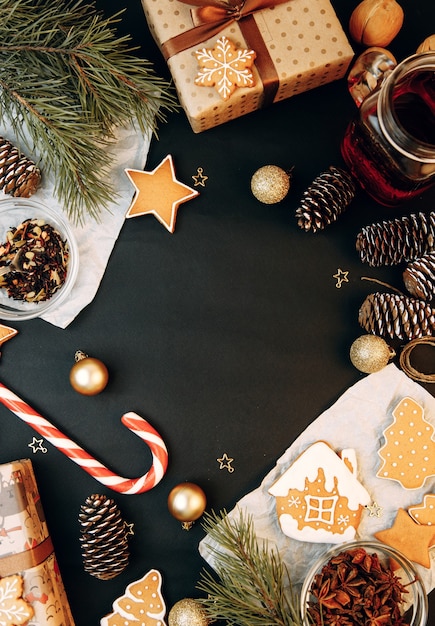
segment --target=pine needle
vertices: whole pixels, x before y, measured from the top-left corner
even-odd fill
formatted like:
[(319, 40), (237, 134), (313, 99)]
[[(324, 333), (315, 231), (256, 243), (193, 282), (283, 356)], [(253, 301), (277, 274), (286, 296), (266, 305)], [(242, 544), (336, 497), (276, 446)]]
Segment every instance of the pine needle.
[(116, 194), (107, 175), (110, 164), (106, 148), (113, 143), (116, 128), (135, 124), (142, 133), (156, 133), (158, 123), (165, 121), (165, 112), (176, 110), (177, 104), (169, 83), (155, 74), (150, 63), (134, 54), (134, 49), (129, 46), (130, 36), (117, 36), (116, 28), (121, 12), (107, 19), (97, 12), (92, 3), (85, 4), (80, 0), (69, 2), (62, 0), (0, 0), (0, 122), (8, 122), (27, 149), (41, 154), (41, 169), (54, 174), (55, 194), (64, 205), (68, 216), (76, 222), (83, 222), (85, 213), (97, 219), (101, 211)]
[(220, 516), (214, 513), (205, 515), (203, 526), (206, 532), (220, 547), (213, 550), (214, 565), (218, 579), (207, 570), (203, 570), (197, 587), (209, 596), (201, 601), (205, 606), (208, 614), (212, 620), (226, 620), (229, 625), (250, 626), (302, 626), (297, 599), (293, 592), (289, 575), (277, 552), (269, 547), (266, 541), (259, 543), (255, 535), (252, 517), (244, 515), (241, 510), (239, 520), (230, 519), (224, 511)]

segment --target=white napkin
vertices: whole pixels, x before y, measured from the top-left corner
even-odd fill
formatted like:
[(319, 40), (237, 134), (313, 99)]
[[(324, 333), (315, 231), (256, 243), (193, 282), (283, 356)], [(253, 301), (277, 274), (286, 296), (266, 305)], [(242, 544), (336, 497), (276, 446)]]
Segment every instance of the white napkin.
[[(106, 208), (102, 208), (99, 223), (89, 216), (83, 226), (70, 224), (77, 240), (79, 251), (79, 268), (77, 280), (68, 298), (57, 308), (40, 317), (46, 321), (61, 328), (66, 328), (75, 318), (95, 297), (115, 243), (123, 224), (134, 193), (134, 189), (124, 171), (125, 168), (144, 169), (151, 139), (151, 133), (146, 136), (133, 127), (119, 128), (116, 132), (117, 140), (107, 149), (113, 159), (109, 172), (108, 178), (117, 194)], [(61, 204), (53, 195), (54, 183), (52, 176), (45, 176), (42, 168), (43, 179), (40, 187), (31, 198), (41, 202), (60, 212), (66, 217)], [(20, 146), (11, 128), (0, 128), (0, 134), (22, 150), (31, 159), (24, 146)]]
[[(390, 364), (379, 372), (365, 377), (347, 390), (334, 404), (311, 423), (278, 460), (276, 465), (265, 477), (259, 487), (242, 498), (228, 515), (238, 521), (240, 509), (252, 516), (256, 535), (259, 540), (267, 540), (279, 553), (289, 572), (293, 584), (298, 585), (302, 583), (311, 566), (331, 545), (298, 541), (283, 534), (279, 525), (275, 509), (275, 498), (268, 493), (270, 487), (308, 446), (319, 440), (325, 441), (337, 452), (347, 448), (355, 449), (358, 465), (358, 478), (376, 503), (383, 508), (382, 517), (370, 516), (364, 511), (358, 530), (358, 539), (372, 539), (375, 532), (392, 527), (398, 508), (407, 509), (422, 502), (425, 494), (435, 493), (435, 477), (428, 479), (421, 489), (406, 490), (398, 482), (375, 477), (382, 462), (377, 452), (383, 443), (383, 432), (392, 419), (391, 412), (404, 397), (409, 396), (423, 407), (425, 419), (435, 427), (435, 398), (420, 385), (413, 381), (394, 365)], [(431, 569), (416, 565), (428, 593), (435, 587), (435, 549), (431, 550)], [(200, 543), (199, 550), (204, 559), (213, 567), (214, 558), (210, 548), (219, 549), (218, 545), (207, 535)]]

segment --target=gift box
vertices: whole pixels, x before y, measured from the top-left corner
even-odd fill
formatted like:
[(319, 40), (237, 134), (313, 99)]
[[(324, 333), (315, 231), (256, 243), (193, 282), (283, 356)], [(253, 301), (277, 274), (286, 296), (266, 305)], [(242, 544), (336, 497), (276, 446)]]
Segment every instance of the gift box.
[[(16, 582), (23, 583), (21, 600), (14, 603), (15, 610), (23, 610), (25, 605), (30, 605), (33, 610), (33, 617), (24, 623), (28, 626), (75, 626), (59, 570), (40, 499), (31, 461), (24, 459), (0, 465), (0, 585), (9, 583), (8, 592)], [(2, 600), (7, 595), (3, 589)]]
[[(201, 132), (276, 102), (343, 77), (346, 73), (354, 53), (329, 0), (239, 0), (214, 0), (207, 7), (207, 0), (141, 0), (150, 31), (168, 63), (179, 98), (194, 132)], [(223, 36), (240, 50), (253, 50), (256, 54), (252, 70), (253, 86), (238, 86), (227, 99), (223, 99), (215, 87), (195, 84), (199, 69), (196, 52), (215, 49), (218, 42)]]

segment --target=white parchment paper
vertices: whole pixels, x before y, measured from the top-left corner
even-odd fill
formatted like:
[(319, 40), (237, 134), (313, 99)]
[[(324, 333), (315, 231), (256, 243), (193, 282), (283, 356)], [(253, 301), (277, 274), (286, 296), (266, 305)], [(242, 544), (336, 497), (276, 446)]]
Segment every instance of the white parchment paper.
[[(278, 551), (290, 574), (294, 586), (301, 584), (311, 566), (331, 545), (298, 541), (285, 536), (280, 528), (275, 509), (275, 498), (267, 492), (271, 486), (306, 448), (316, 441), (323, 440), (338, 452), (346, 448), (355, 448), (358, 465), (358, 478), (370, 494), (373, 501), (383, 508), (381, 517), (371, 516), (364, 511), (358, 530), (358, 539), (373, 539), (374, 533), (392, 526), (399, 508), (407, 509), (413, 505), (421, 503), (425, 494), (435, 493), (435, 477), (428, 478), (421, 489), (406, 490), (398, 482), (375, 477), (382, 462), (377, 453), (384, 441), (383, 432), (392, 421), (392, 411), (404, 397), (410, 396), (424, 408), (424, 416), (435, 428), (435, 398), (420, 385), (413, 381), (394, 365), (390, 364), (379, 372), (367, 376), (348, 389), (333, 405), (314, 420), (277, 461), (276, 465), (265, 477), (259, 487), (242, 498), (228, 515), (238, 520), (240, 508), (252, 516), (257, 539), (268, 541), (270, 546)], [(435, 548), (431, 549), (431, 565), (429, 569), (416, 564), (428, 593), (435, 585)], [(204, 559), (213, 567), (214, 560), (210, 547), (215, 550), (220, 547), (207, 535), (200, 543), (199, 550)]]

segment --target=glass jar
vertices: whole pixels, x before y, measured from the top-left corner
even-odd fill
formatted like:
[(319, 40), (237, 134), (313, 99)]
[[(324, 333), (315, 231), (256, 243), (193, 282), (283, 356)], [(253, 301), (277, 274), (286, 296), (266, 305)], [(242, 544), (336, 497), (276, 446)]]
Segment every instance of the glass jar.
[(15, 300), (9, 297), (6, 288), (0, 287), (0, 320), (19, 322), (40, 317), (52, 312), (67, 300), (70, 295), (77, 278), (79, 269), (79, 254), (78, 245), (72, 228), (68, 220), (58, 209), (50, 207), (31, 198), (29, 199), (17, 197), (0, 200), (0, 247), (6, 241), (7, 233), (12, 227), (16, 227), (26, 219), (41, 219), (56, 229), (68, 246), (69, 254), (66, 279), (63, 285), (48, 300), (28, 302), (24, 300)]
[(411, 56), (403, 61), (387, 76), (378, 89), (369, 94), (361, 104), (358, 117), (349, 124), (342, 143), (342, 155), (354, 177), (371, 197), (383, 205), (394, 206), (424, 192), (435, 183), (435, 52), (429, 52)]
[[(336, 558), (344, 552), (362, 549), (369, 555), (376, 554), (381, 564), (387, 571), (391, 569), (392, 573), (399, 578), (400, 582), (407, 590), (403, 595), (403, 605), (401, 609), (404, 624), (411, 626), (426, 626), (428, 618), (428, 599), (424, 584), (415, 566), (407, 557), (397, 550), (376, 540), (358, 540), (335, 546), (326, 551), (312, 566), (308, 572), (303, 584), (300, 596), (300, 609), (303, 626), (314, 626), (308, 611), (309, 604), (318, 602), (311, 592), (313, 583), (319, 584), (316, 578), (331, 561), (337, 563)], [(324, 626), (328, 626), (329, 622), (325, 619)]]

